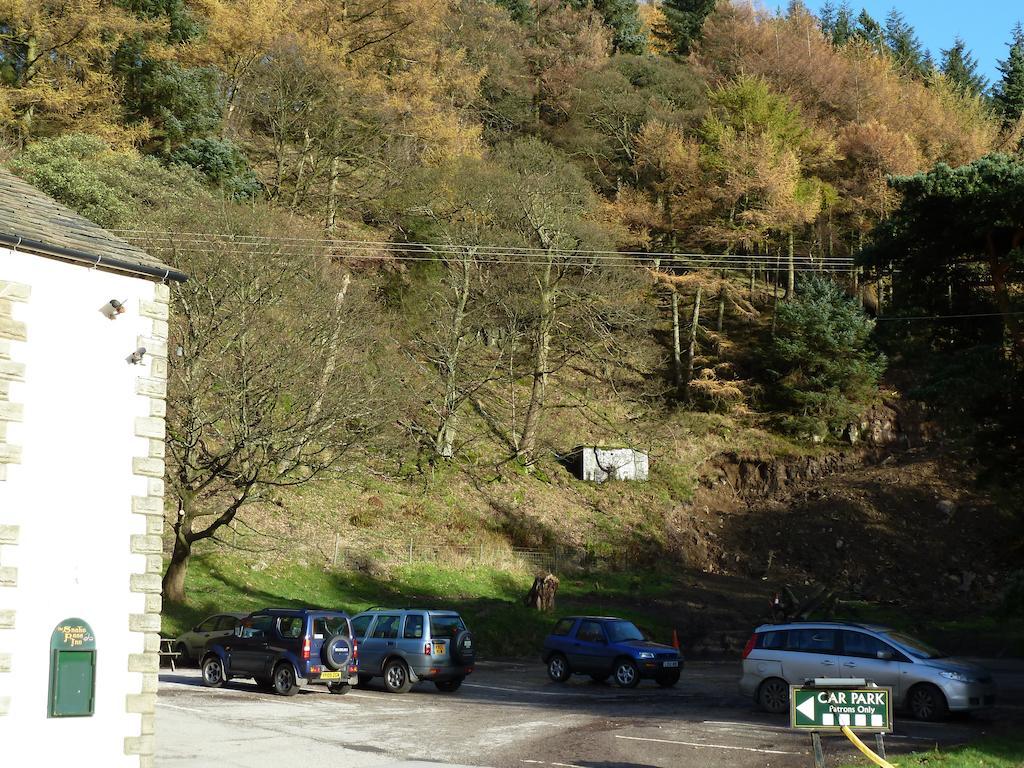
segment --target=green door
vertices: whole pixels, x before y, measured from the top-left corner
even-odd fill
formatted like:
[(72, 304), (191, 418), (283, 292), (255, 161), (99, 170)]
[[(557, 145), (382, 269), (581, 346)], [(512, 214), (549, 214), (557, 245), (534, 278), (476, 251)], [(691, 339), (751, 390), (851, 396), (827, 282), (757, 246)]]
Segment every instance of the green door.
[(89, 716), (94, 710), (95, 651), (54, 651), (56, 657), (54, 661), (55, 670), (52, 709), (52, 716), (57, 717)]
[(95, 710), (96, 654), (95, 637), (89, 625), (80, 619), (72, 618), (60, 623), (54, 630), (51, 637), (51, 652), (49, 698), (49, 717), (80, 717), (93, 715)]

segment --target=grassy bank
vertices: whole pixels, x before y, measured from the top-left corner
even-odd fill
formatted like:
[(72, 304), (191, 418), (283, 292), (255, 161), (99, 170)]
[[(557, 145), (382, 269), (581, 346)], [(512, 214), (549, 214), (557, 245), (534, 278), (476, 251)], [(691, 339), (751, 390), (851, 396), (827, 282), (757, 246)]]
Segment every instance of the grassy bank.
[[(900, 768), (1021, 768), (1024, 764), (1024, 735), (986, 739), (971, 745), (948, 750), (936, 750), (915, 753), (899, 757), (898, 764)], [(859, 765), (851, 765), (843, 768), (863, 768)]]
[[(206, 616), (217, 611), (249, 611), (267, 607), (314, 606), (345, 610), (353, 614), (374, 606), (454, 608), (460, 612), (478, 637), (478, 644), (488, 656), (535, 656), (555, 617), (526, 608), (521, 603), (533, 580), (528, 571), (501, 571), (479, 566), (447, 566), (443, 564), (421, 564), (396, 567), (385, 576), (372, 576), (364, 572), (326, 570), (284, 562), (258, 571), (239, 556), (219, 554), (196, 556), (188, 574), (189, 602), (183, 606), (165, 606), (162, 630), (165, 636), (176, 636)], [(643, 595), (638, 594), (641, 581), (636, 574), (610, 573), (580, 578), (563, 578), (558, 595), (558, 614), (577, 613), (615, 614), (634, 621), (661, 642), (671, 641), (672, 623), (657, 598), (669, 595), (677, 586), (673, 574), (650, 572), (642, 575)]]

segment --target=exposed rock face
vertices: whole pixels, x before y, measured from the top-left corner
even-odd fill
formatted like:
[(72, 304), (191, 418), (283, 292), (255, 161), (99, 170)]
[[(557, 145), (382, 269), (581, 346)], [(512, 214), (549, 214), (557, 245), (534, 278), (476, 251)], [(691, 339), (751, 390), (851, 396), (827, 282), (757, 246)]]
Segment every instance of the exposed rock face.
[(735, 453), (721, 454), (702, 480), (707, 487), (726, 484), (738, 495), (745, 498), (772, 497), (784, 494), (792, 485), (862, 466), (876, 452), (862, 449), (816, 457), (784, 458), (765, 460), (740, 456)]
[(749, 499), (781, 496), (794, 485), (828, 476), (840, 472), (849, 471), (884, 460), (892, 451), (921, 446), (939, 437), (941, 433), (937, 425), (928, 420), (926, 408), (919, 403), (886, 401), (870, 406), (859, 422), (848, 424), (841, 437), (854, 448), (816, 457), (762, 459), (743, 456), (733, 452), (720, 454), (701, 480), (709, 488), (726, 485), (742, 498)]

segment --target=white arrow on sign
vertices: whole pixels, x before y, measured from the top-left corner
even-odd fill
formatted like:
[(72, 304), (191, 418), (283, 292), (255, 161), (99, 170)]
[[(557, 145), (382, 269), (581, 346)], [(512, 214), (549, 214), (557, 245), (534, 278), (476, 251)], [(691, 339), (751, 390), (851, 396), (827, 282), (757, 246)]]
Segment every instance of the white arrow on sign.
[(801, 704), (796, 707), (796, 710), (810, 720), (814, 721), (815, 709), (815, 701), (813, 697), (809, 697)]

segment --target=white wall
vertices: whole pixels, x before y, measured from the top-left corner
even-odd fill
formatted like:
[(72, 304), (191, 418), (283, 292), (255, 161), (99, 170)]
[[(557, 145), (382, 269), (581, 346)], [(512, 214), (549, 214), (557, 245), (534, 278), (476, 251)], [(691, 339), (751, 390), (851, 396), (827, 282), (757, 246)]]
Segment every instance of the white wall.
[[(128, 672), (128, 654), (143, 652), (143, 634), (129, 631), (128, 615), (144, 613), (144, 595), (129, 591), (129, 574), (145, 572), (145, 557), (130, 552), (130, 535), (145, 533), (145, 518), (132, 512), (132, 495), (146, 496), (146, 479), (132, 475), (132, 457), (147, 455), (147, 440), (135, 437), (134, 418), (149, 415), (149, 399), (135, 394), (135, 378), (148, 373), (149, 364), (130, 366), (124, 358), (137, 348), (137, 337), (149, 334), (152, 322), (139, 316), (139, 299), (153, 300), (154, 283), (0, 248), (0, 279), (31, 285), (31, 300), (14, 306), (14, 318), (27, 324), (28, 343), (12, 342), (12, 360), (26, 364), (26, 382), (12, 384), (10, 401), (24, 405), (23, 423), (9, 425), (8, 442), (22, 447), (22, 464), (9, 466), (6, 481), (0, 481), (0, 524), (20, 525), (19, 545), (1, 548), (0, 565), (18, 567), (17, 587), (0, 589), (0, 607), (16, 609), (16, 629), (0, 632), (0, 651), (12, 653), (12, 672), (0, 675), (0, 697), (10, 696), (10, 714), (0, 718), (0, 748), (5, 756), (30, 755), (29, 765), (61, 765), (74, 754), (83, 765), (138, 766), (138, 757), (124, 756), (124, 737), (140, 734), (140, 714), (126, 714), (125, 695), (141, 691), (141, 674)], [(86, 620), (94, 630), (98, 650), (95, 716), (88, 718), (47, 719), (50, 635), (56, 624), (72, 616)], [(111, 322), (97, 310), (113, 297), (124, 302), (127, 312)]]

